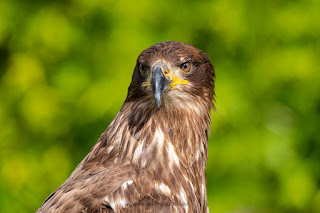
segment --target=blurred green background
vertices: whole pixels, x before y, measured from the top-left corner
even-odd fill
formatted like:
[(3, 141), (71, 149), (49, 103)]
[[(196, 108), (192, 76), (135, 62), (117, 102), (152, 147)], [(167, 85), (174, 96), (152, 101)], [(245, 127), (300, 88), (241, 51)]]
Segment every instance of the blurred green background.
[(0, 212), (34, 212), (51, 192), (63, 182), (87, 153), (118, 112), (124, 101), (138, 54), (146, 48), (161, 41), (172, 40), (187, 42), (205, 51), (211, 58), (216, 69), (217, 112), (212, 113), (212, 135), (209, 142), (208, 181), (208, 199), (211, 213), (297, 213), (320, 212), (320, 13), (320, 0), (266, 1), (243, 0), (189, 1), (114, 1), (102, 0), (34, 1), (0, 0)]

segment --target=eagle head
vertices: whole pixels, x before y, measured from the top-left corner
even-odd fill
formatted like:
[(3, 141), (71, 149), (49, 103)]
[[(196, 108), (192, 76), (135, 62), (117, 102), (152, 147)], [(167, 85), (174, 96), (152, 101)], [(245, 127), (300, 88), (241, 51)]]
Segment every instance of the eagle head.
[(214, 91), (214, 82), (215, 74), (214, 69), (209, 57), (202, 51), (188, 44), (174, 41), (168, 41), (153, 45), (145, 50), (139, 55), (134, 71), (131, 84), (128, 90), (127, 102), (140, 100), (143, 99), (150, 99), (150, 107), (158, 109), (175, 106), (179, 103), (183, 104), (183, 100), (191, 97), (204, 99), (209, 105), (209, 107), (213, 107)]

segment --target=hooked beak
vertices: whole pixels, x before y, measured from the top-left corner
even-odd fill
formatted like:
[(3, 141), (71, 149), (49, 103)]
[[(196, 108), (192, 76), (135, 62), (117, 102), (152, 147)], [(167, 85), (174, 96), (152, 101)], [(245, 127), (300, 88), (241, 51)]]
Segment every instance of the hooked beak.
[(169, 79), (163, 74), (164, 70), (168, 70), (167, 66), (165, 64), (161, 63), (157, 63), (152, 67), (153, 73), (152, 80), (151, 84), (155, 101), (158, 108), (160, 108), (162, 96), (164, 91), (168, 88), (169, 84)]

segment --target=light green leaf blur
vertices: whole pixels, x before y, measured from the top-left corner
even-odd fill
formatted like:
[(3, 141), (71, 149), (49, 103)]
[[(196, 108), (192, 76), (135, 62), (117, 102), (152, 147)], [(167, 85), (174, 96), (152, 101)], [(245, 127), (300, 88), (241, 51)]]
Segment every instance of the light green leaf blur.
[(1, 0), (0, 5), (0, 212), (34, 212), (52, 191), (61, 185), (88, 152), (118, 112), (125, 99), (137, 57), (142, 50), (156, 43), (168, 40), (175, 40), (189, 43), (205, 51), (211, 58), (216, 70), (216, 111), (212, 113), (211, 136), (209, 140), (209, 152), (207, 173), (208, 181), (208, 201), (211, 213), (320, 213), (320, 8), (320, 0), (256, 1), (252, 0), (148, 1), (99, 0), (35, 1)]

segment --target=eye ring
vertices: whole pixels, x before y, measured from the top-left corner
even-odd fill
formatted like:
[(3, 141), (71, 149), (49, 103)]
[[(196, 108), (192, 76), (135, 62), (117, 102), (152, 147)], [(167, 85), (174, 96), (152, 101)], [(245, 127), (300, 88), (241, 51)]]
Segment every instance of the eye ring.
[(139, 64), (139, 69), (142, 74), (145, 74), (147, 70), (148, 66), (143, 64)]
[(180, 69), (183, 73), (187, 73), (186, 74), (190, 72), (191, 68), (191, 62), (189, 61), (186, 62), (180, 65)]

